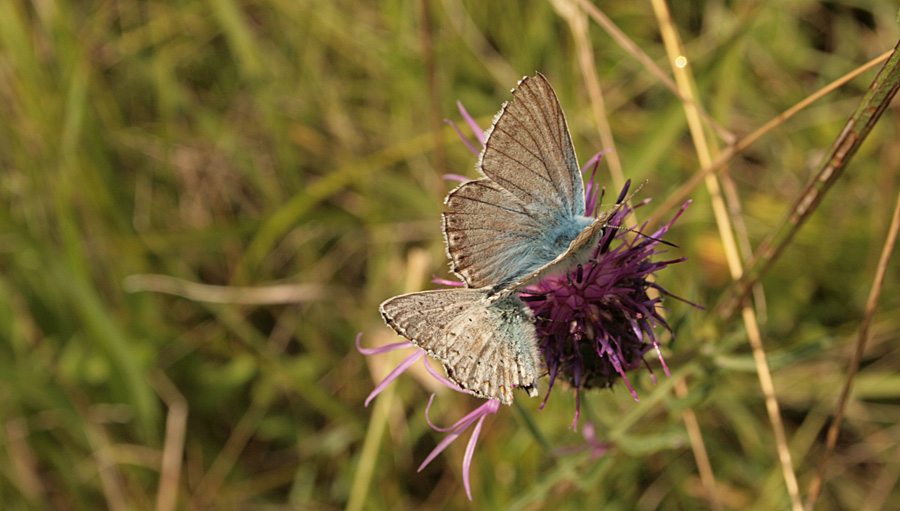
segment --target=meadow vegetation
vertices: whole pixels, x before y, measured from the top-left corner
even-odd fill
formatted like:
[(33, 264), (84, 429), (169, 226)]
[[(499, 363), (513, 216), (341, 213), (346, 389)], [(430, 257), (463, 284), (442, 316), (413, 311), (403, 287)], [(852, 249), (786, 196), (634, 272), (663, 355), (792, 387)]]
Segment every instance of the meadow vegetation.
[[(820, 97), (816, 93), (892, 50), (900, 37), (896, 3), (877, 0), (671, 2), (668, 19), (659, 2), (582, 2), (234, 0), (159, 2), (11, 1), (0, 7), (0, 509), (70, 510), (481, 509), (786, 509), (807, 497), (826, 449), (826, 437), (863, 331), (867, 340), (823, 475), (816, 509), (898, 509), (900, 464), (900, 291), (896, 254), (889, 262), (871, 321), (864, 319), (900, 188), (900, 113), (894, 100), (831, 189), (762, 277), (748, 308), (724, 318), (716, 308), (734, 277), (798, 199), (883, 64), (878, 61)], [(600, 150), (611, 149), (597, 174), (610, 199), (627, 179), (645, 181), (637, 221), (668, 221), (686, 197), (694, 202), (665, 238), (679, 246), (660, 257), (689, 259), (658, 275), (660, 285), (708, 310), (668, 299), (666, 315), (676, 337), (663, 336), (669, 379), (650, 353), (656, 384), (643, 369), (631, 376), (640, 404), (621, 386), (583, 394), (581, 425), (572, 431), (574, 396), (559, 385), (543, 410), (523, 393), (485, 422), (472, 465), (472, 505), (462, 489), (463, 438), (417, 474), (419, 464), (444, 436), (427, 425), (424, 409), (435, 391), (430, 420), (447, 427), (481, 402), (437, 387), (419, 365), (366, 408), (365, 396), (403, 357), (365, 357), (353, 345), (358, 331), (367, 347), (398, 341), (378, 315), (377, 304), (396, 294), (433, 287), (431, 277), (450, 278), (440, 228), (443, 196), (457, 184), (442, 178), (447, 172), (475, 177), (474, 157), (443, 118), (461, 123), (457, 100), (485, 127), (522, 75), (546, 74), (560, 97), (581, 162)], [(716, 156), (805, 99), (812, 101), (731, 156), (718, 174), (684, 188)], [(583, 447), (588, 422), (610, 449), (596, 460)]]

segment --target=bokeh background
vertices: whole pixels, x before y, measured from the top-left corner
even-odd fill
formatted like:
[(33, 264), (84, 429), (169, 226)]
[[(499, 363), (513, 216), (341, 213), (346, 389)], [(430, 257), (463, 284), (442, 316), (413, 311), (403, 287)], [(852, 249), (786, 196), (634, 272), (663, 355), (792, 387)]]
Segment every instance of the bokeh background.
[[(718, 318), (712, 310), (731, 280), (707, 184), (689, 190), (692, 204), (666, 238), (680, 246), (667, 256), (689, 258), (658, 275), (660, 285), (711, 310), (666, 301), (677, 342), (662, 336), (673, 378), (666, 379), (652, 355), (656, 386), (644, 370), (632, 374), (640, 404), (622, 386), (584, 394), (579, 430), (571, 430), (575, 397), (558, 385), (543, 410), (524, 396), (486, 420), (472, 464), (472, 504), (461, 487), (466, 434), (419, 474), (415, 469), (445, 435), (429, 428), (424, 414), (430, 393), (438, 394), (428, 416), (448, 426), (481, 403), (435, 386), (420, 368), (401, 377), (367, 409), (364, 398), (404, 355), (362, 356), (353, 345), (358, 331), (369, 348), (398, 340), (380, 319), (376, 305), (397, 293), (428, 288), (432, 276), (448, 277), (439, 223), (448, 172), (475, 176), (474, 157), (442, 119), (459, 120), (458, 99), (485, 128), (520, 77), (540, 70), (555, 85), (582, 161), (601, 149), (615, 149), (598, 171), (609, 191), (619, 190), (621, 177), (649, 181), (639, 195), (655, 201), (637, 212), (664, 220), (675, 210), (656, 209), (702, 168), (700, 152), (714, 153), (895, 46), (898, 38), (897, 5), (883, 0), (670, 2), (671, 18), (661, 17), (660, 2), (595, 2), (635, 47), (624, 47), (577, 2), (228, 0), (0, 1), (0, 508), (5, 510), (338, 509), (786, 509), (792, 504), (777, 452), (788, 448), (803, 497), (814, 478), (854, 349), (898, 190), (900, 119), (895, 100), (830, 193), (764, 279), (751, 311), (760, 326), (787, 440), (780, 445), (768, 416), (744, 321)], [(900, 509), (900, 379), (898, 269), (893, 257), (816, 509)], [(778, 125), (729, 162), (720, 182), (744, 258), (787, 212), (877, 73), (876, 65)], [(673, 74), (662, 34), (670, 29), (682, 39), (710, 147), (701, 150), (688, 128), (684, 102), (646, 63)], [(611, 448), (598, 460), (582, 449), (588, 422)], [(701, 439), (715, 484), (714, 495), (695, 450)]]

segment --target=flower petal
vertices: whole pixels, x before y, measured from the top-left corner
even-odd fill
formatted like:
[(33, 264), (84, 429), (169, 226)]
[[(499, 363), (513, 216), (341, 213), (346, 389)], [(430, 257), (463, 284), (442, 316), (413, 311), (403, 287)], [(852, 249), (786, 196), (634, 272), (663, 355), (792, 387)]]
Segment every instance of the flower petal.
[(464, 428), (458, 429), (449, 434), (435, 447), (418, 468), (416, 472), (421, 472), (427, 465), (453, 442), (457, 438), (465, 431), (470, 424), (466, 424)]
[[(485, 139), (484, 132), (467, 111), (461, 102), (462, 101), (457, 101), (458, 110), (468, 125), (475, 135), (481, 145), (485, 146)], [(479, 151), (472, 150), (477, 155)]]
[(430, 281), (433, 283), (449, 286), (456, 287), (460, 287), (465, 286), (465, 282), (455, 281), (435, 277)]
[(426, 358), (423, 362), (427, 371), (436, 379), (441, 383), (453, 390), (464, 393), (470, 393), (464, 390), (454, 383), (448, 379), (441, 375), (436, 372), (428, 362)]
[(478, 421), (467, 445), (462, 464), (462, 470), (464, 487), (469, 500), (472, 501), (471, 489), (470, 484), (470, 479), (469, 475), (474, 451), (486, 415), (482, 415)]
[(472, 180), (472, 179), (462, 175), (456, 174), (444, 174), (440, 177), (447, 180), (457, 181), (463, 183), (467, 182)]
[[(448, 434), (428, 456), (419, 467), (417, 471), (421, 471), (426, 466), (438, 455), (444, 450), (470, 426), (478, 419), (482, 419), (489, 414), (496, 414), (500, 406), (500, 402), (496, 400), (488, 400), (488, 401), (460, 420), (450, 428), (454, 431)], [(440, 431), (446, 431), (432, 425), (429, 419), (429, 425)], [(426, 413), (426, 420), (428, 418)]]
[(425, 355), (425, 351), (418, 350), (408, 357), (400, 364), (386, 377), (375, 388), (369, 395), (366, 400), (364, 405), (367, 407), (371, 401), (373, 399), (384, 390), (387, 386), (410, 366)]
[(361, 348), (360, 341), (362, 333), (359, 333), (356, 338), (356, 347), (359, 352), (364, 355), (374, 355), (410, 347), (415, 347), (410, 341), (404, 341), (374, 348)]
[[(454, 121), (448, 119), (444, 119), (444, 122), (451, 125), (455, 129), (465, 145), (475, 154), (479, 154), (479, 151), (475, 149), (475, 148), (469, 140), (462, 132)], [(475, 131), (477, 137), (479, 132), (480, 131)], [(483, 135), (480, 136), (483, 137)]]

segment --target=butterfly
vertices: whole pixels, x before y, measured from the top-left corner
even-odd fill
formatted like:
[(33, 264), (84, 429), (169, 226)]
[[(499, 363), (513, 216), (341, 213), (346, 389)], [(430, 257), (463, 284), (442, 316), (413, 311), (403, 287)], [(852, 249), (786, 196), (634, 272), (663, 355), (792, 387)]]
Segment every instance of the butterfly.
[(448, 210), (443, 215), (443, 229), (452, 271), (464, 281), (468, 288), (436, 290), (404, 294), (385, 301), (379, 308), (387, 324), (443, 364), (450, 380), (477, 396), (512, 404), (512, 388), (521, 387), (532, 397), (537, 396), (540, 365), (535, 331), (529, 309), (516, 294), (518, 290), (553, 273), (562, 272), (588, 259), (607, 225), (624, 201), (596, 218), (586, 216), (584, 187), (565, 117), (554, 90), (541, 73), (523, 78), (512, 92), (513, 100), (504, 104), (486, 134), (485, 146), (479, 157), (478, 168), (484, 177), (464, 183), (449, 193), (445, 200)]

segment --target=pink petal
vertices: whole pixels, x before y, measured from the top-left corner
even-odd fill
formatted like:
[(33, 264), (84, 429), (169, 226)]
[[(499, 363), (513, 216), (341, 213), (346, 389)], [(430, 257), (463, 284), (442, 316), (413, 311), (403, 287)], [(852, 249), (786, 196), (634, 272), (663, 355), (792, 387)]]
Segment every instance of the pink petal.
[(653, 338), (653, 345), (658, 355), (658, 357), (661, 363), (665, 373), (667, 377), (672, 377), (666, 363), (661, 352), (660, 347), (657, 341)]
[(469, 475), (475, 447), (486, 415), (482, 415), (478, 421), (469, 441), (464, 455), (462, 467), (463, 471), (463, 482), (466, 493), (470, 501), (472, 500)]
[(412, 343), (408, 341), (399, 342), (374, 348), (361, 348), (360, 341), (362, 333), (359, 333), (356, 338), (356, 347), (359, 352), (364, 355), (374, 355), (409, 347), (415, 347)]
[(446, 174), (442, 175), (443, 180), (444, 179), (456, 181), (463, 183), (467, 182), (472, 180), (472, 179), (465, 176), (460, 175), (456, 174)]
[(638, 396), (629, 381), (622, 367), (618, 357), (608, 344), (604, 342), (603, 345), (603, 349), (613, 366), (620, 375), (632, 395), (633, 399), (637, 402), (640, 402)]
[(426, 369), (433, 377), (446, 386), (451, 389), (460, 392), (465, 393), (469, 393), (462, 389), (457, 385), (448, 379), (441, 375), (436, 372), (428, 362), (426, 358), (423, 363), (424, 363)]
[[(450, 124), (455, 129), (465, 145), (474, 153), (477, 155), (479, 153), (464, 134), (460, 130), (456, 123), (448, 119), (444, 119), (444, 122)], [(478, 131), (476, 131), (476, 136), (478, 136)]]
[(368, 396), (365, 402), (366, 408), (373, 399), (384, 390), (387, 386), (410, 366), (425, 355), (425, 352), (421, 350), (417, 350), (400, 364), (386, 377), (382, 381)]
[(459, 429), (446, 436), (428, 456), (418, 468), (416, 472), (421, 472), (432, 460), (444, 450), (457, 438), (464, 432), (468, 425), (466, 425), (466, 428)]
[[(605, 149), (593, 155), (585, 164), (582, 168), (582, 175), (587, 169), (587, 168), (593, 165), (595, 166), (598, 165), (603, 156), (613, 151), (611, 149)], [(592, 177), (593, 180), (593, 174)]]
[(436, 277), (434, 277), (431, 282), (434, 283), (449, 286), (456, 287), (460, 287), (465, 286), (465, 282), (453, 281)]
[(491, 403), (495, 403), (499, 404), (499, 401), (489, 400), (488, 401), (457, 421), (454, 425), (447, 428), (442, 428), (434, 426), (429, 419), (426, 411), (426, 420), (433, 429), (440, 431), (448, 431), (465, 426), (466, 428), (480, 416), (489, 413), (496, 413), (497, 409), (495, 406), (493, 410), (488, 409), (491, 407)]
[(580, 386), (576, 386), (574, 390), (575, 390), (575, 396), (576, 400), (575, 407), (575, 412), (573, 422), (570, 426), (570, 428), (577, 432), (577, 427), (580, 414)]
[(426, 404), (426, 409), (425, 413), (426, 421), (432, 429), (443, 432), (448, 432), (456, 428), (459, 423), (455, 424), (452, 426), (445, 428), (438, 427), (433, 424), (430, 419), (429, 415), (430, 407), (436, 394), (432, 394), (427, 405)]
[[(470, 426), (477, 419), (482, 419), (489, 414), (496, 414), (500, 406), (500, 402), (496, 400), (490, 400), (460, 420), (449, 429), (453, 429), (452, 433), (448, 434), (428, 456), (419, 467), (417, 471), (421, 471), (426, 466), (438, 455), (444, 450)], [(426, 418), (431, 426), (437, 430), (446, 431), (432, 425), (426, 414)]]
[[(467, 111), (461, 102), (457, 100), (457, 105), (460, 113), (468, 125), (475, 135), (481, 145), (484, 146), (485, 143), (484, 132)], [(472, 150), (477, 154), (479, 152)]]

